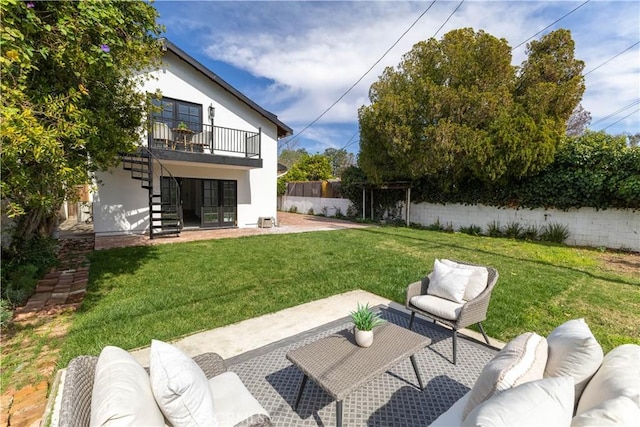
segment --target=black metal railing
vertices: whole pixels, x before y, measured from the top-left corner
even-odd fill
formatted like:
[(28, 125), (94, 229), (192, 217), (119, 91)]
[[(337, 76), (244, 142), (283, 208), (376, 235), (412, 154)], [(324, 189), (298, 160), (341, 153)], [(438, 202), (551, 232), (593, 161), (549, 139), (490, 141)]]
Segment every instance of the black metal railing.
[(171, 122), (153, 121), (149, 130), (149, 147), (156, 148), (209, 154), (235, 156), (241, 154), (248, 158), (261, 158), (261, 131), (255, 132), (216, 126), (211, 126), (210, 124), (181, 122), (177, 124)]

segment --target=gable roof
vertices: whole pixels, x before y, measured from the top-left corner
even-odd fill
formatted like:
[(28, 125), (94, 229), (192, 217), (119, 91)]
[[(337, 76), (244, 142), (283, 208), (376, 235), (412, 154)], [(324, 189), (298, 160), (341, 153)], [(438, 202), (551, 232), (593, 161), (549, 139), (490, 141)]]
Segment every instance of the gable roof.
[(279, 138), (291, 135), (293, 132), (291, 128), (279, 120), (276, 115), (266, 110), (247, 97), (191, 56), (167, 39), (163, 37), (162, 41), (163, 51), (169, 51), (204, 75), (205, 76), (254, 110), (277, 126), (277, 132)]

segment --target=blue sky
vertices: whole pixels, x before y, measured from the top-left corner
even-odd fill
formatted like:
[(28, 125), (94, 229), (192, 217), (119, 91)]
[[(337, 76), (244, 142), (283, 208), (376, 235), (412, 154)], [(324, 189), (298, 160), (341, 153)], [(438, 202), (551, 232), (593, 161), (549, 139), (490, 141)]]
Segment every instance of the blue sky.
[[(314, 121), (371, 68), (429, 6), (431, 2), (380, 1), (320, 2), (298, 1), (159, 1), (153, 3), (160, 14), (159, 21), (166, 26), (165, 36), (257, 103), (275, 114), (293, 129), (296, 135)], [(586, 90), (581, 104), (592, 114), (592, 129), (616, 134), (626, 132), (634, 134), (640, 132), (640, 45), (640, 1), (602, 1), (592, 0), (534, 38), (558, 28), (569, 28), (576, 43), (576, 56), (586, 62)], [(297, 137), (296, 148), (306, 148), (310, 153), (322, 152), (327, 148), (345, 148), (354, 153), (358, 152), (357, 108), (368, 103), (368, 89), (387, 66), (397, 66), (403, 56), (417, 41), (430, 39), (461, 2), (439, 0), (360, 82), (319, 120)], [(466, 0), (438, 33), (436, 38), (453, 29), (465, 27), (484, 30), (497, 37), (505, 38), (514, 48), (585, 1), (492, 1)], [(519, 65), (525, 58), (525, 45), (513, 50), (513, 65)]]

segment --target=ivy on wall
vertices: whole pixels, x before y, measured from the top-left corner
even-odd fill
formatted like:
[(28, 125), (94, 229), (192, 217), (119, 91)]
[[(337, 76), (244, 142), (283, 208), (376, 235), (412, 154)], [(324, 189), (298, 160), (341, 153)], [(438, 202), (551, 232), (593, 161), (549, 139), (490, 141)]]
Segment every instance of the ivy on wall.
[[(598, 209), (616, 208), (629, 209), (640, 209), (640, 147), (628, 147), (624, 136), (615, 136), (602, 132), (588, 132), (581, 136), (565, 138), (559, 148), (552, 163), (536, 175), (492, 184), (472, 179), (460, 182), (446, 188), (441, 187), (442, 179), (427, 177), (412, 182), (412, 202), (479, 204), (490, 206), (520, 208), (553, 208), (565, 210), (570, 208), (591, 207)], [(343, 192), (357, 206), (362, 206), (362, 184), (358, 186), (365, 174), (355, 168), (349, 173), (357, 178), (351, 180), (343, 178)], [(388, 192), (379, 200), (389, 206), (393, 206), (404, 199), (404, 193), (394, 193)]]

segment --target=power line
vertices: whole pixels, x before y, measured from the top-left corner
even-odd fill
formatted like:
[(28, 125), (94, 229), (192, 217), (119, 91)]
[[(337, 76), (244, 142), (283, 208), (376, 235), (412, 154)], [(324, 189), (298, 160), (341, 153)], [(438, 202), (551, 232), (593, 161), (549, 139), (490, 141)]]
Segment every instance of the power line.
[(434, 39), (436, 36), (439, 32), (448, 22), (451, 18), (463, 4), (465, 0), (462, 0), (458, 5), (450, 14), (444, 22), (438, 29), (434, 34), (433, 37)]
[(595, 122), (590, 125), (593, 126), (613, 116), (617, 115), (625, 110), (626, 110), (636, 105), (640, 104), (640, 100), (636, 100), (630, 104), (624, 107), (623, 107), (616, 111), (606, 116), (601, 118)]
[(637, 113), (640, 112), (640, 108), (637, 109), (631, 113), (625, 116), (613, 123), (609, 125), (602, 129), (600, 130), (603, 131), (604, 131), (610, 127), (631, 116), (632, 115)]
[(298, 137), (309, 128), (316, 123), (337, 104), (362, 80), (401, 40), (418, 22), (431, 8), (435, 4), (437, 0), (433, 0), (432, 2), (404, 32), (364, 74), (353, 84), (335, 101), (315, 119), (294, 136), (291, 137), (291, 140)]
[(585, 76), (596, 70), (614, 59), (621, 55), (625, 52), (640, 44), (640, 40), (632, 45), (607, 60), (594, 68), (583, 74), (583, 76)]
[(340, 150), (345, 149), (354, 143), (351, 141), (354, 139), (359, 132), (359, 130), (356, 130), (356, 131), (347, 142)]
[(554, 25), (563, 19), (579, 9), (591, 1), (592, 0), (587, 0), (581, 4), (555, 21), (536, 33), (522, 42), (516, 46), (512, 48), (512, 51), (520, 47), (538, 35)]

